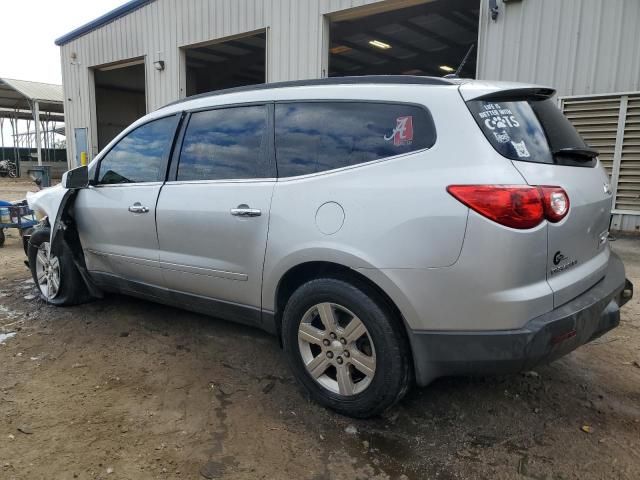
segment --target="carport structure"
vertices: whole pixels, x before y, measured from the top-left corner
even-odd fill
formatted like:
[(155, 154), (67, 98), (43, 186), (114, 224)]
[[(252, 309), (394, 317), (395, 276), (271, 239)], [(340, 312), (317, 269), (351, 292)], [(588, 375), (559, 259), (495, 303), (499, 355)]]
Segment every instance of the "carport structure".
[[(0, 137), (2, 144), (2, 150), (4, 154), (4, 121), (8, 119), (14, 141), (14, 148), (20, 147), (21, 136), (25, 136), (25, 143), (31, 146), (31, 134), (28, 129), (32, 120), (35, 126), (34, 138), (37, 151), (38, 165), (42, 165), (42, 148), (53, 147), (54, 134), (61, 132), (57, 127), (56, 122), (64, 122), (63, 93), (61, 85), (43, 83), (12, 79), (0, 78)], [(28, 126), (26, 134), (20, 134), (18, 130), (18, 120), (26, 120)]]

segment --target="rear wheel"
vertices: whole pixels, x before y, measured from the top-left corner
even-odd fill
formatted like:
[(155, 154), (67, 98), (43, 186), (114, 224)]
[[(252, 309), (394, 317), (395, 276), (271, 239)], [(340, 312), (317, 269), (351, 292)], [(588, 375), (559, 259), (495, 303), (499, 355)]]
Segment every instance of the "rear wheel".
[(349, 416), (363, 418), (379, 414), (400, 400), (408, 389), (411, 370), (407, 343), (398, 320), (377, 293), (363, 285), (358, 286), (339, 279), (325, 278), (308, 282), (295, 291), (287, 303), (283, 316), (283, 345), (294, 374), (315, 400), (321, 404)]
[(86, 287), (74, 263), (69, 250), (65, 246), (60, 254), (56, 256), (51, 253), (50, 238), (50, 228), (43, 228), (35, 230), (29, 241), (28, 256), (32, 276), (42, 298), (48, 303), (61, 306), (75, 305), (84, 301), (87, 297)]

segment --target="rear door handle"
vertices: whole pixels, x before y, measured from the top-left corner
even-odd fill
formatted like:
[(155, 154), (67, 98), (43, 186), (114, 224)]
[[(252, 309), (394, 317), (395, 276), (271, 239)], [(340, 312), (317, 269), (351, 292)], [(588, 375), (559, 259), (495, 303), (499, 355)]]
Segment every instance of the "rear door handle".
[(135, 202), (134, 205), (128, 207), (128, 211), (132, 213), (147, 213), (149, 212), (149, 208), (145, 206), (142, 206), (139, 202)]
[(261, 210), (250, 208), (247, 204), (242, 204), (237, 207), (230, 210), (231, 215), (241, 217), (256, 217), (261, 216)]

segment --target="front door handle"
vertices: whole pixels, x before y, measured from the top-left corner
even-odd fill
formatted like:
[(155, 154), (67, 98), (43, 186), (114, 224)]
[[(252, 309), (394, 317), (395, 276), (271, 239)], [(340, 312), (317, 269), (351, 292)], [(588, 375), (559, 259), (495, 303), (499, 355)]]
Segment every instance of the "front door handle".
[(147, 213), (149, 212), (149, 208), (145, 206), (142, 206), (138, 201), (131, 206), (128, 207), (128, 211), (132, 213)]
[(235, 208), (230, 210), (231, 215), (241, 217), (257, 217), (261, 215), (261, 210), (257, 209), (250, 208), (247, 204), (242, 204)]

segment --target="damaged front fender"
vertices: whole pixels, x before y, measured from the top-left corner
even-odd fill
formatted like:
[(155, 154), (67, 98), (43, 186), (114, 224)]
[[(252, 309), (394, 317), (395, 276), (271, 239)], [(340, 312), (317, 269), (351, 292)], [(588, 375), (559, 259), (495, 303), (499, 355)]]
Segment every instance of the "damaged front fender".
[(59, 185), (53, 187), (44, 189), (38, 192), (28, 192), (26, 197), (29, 208), (35, 212), (38, 217), (47, 217), (51, 226), (51, 235), (50, 244), (53, 246), (54, 235), (57, 230), (56, 225), (59, 219), (59, 214), (64, 211), (68, 203), (69, 198), (73, 196), (73, 191), (65, 188)]
[(72, 213), (74, 203), (78, 193), (78, 189), (68, 189), (58, 185), (35, 193), (27, 193), (27, 202), (30, 208), (39, 216), (44, 216), (48, 217), (50, 228), (50, 247), (52, 254), (59, 255), (66, 251), (71, 253), (74, 263), (86, 285), (90, 294), (95, 297), (102, 297), (102, 293), (94, 284), (87, 270), (83, 251)]

